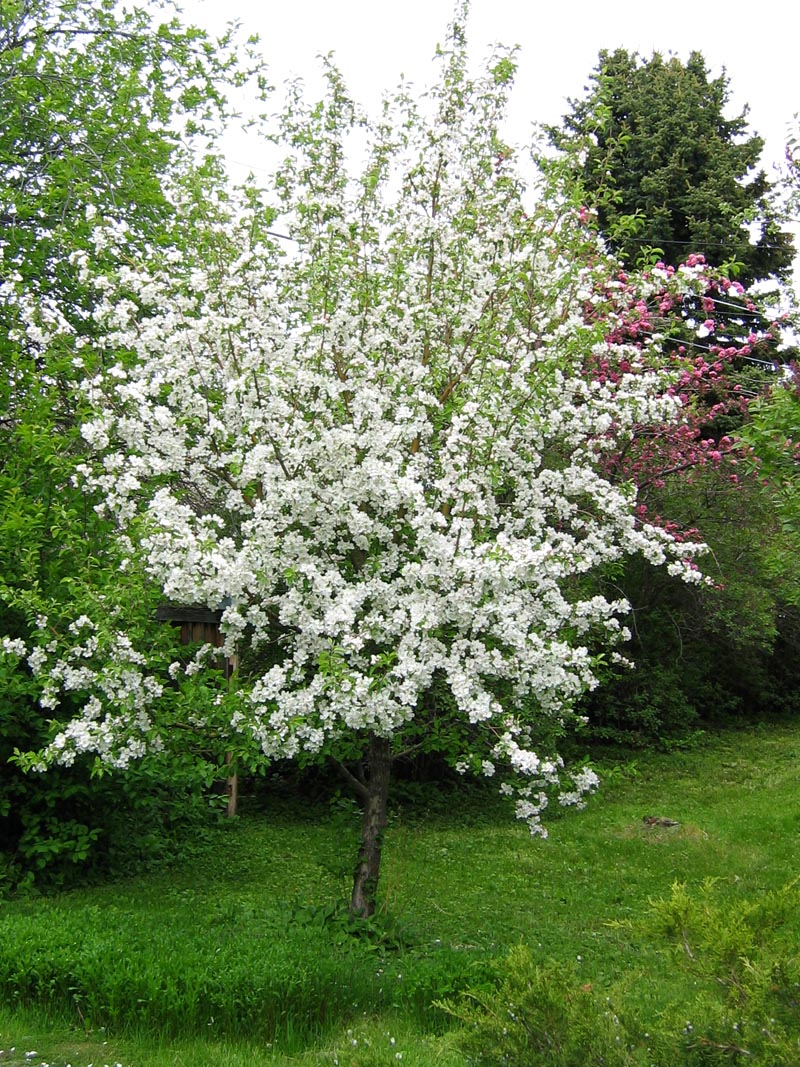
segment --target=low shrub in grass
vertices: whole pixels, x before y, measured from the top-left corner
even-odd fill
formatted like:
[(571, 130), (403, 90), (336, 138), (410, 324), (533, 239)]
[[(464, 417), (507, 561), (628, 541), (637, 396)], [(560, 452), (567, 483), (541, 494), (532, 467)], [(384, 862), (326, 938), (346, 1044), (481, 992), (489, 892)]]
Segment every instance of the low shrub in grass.
[(705, 1067), (745, 1062), (770, 1067), (796, 1067), (800, 1059), (800, 885), (797, 880), (775, 891), (761, 893), (756, 899), (720, 899), (716, 880), (708, 880), (700, 890), (692, 894), (682, 885), (675, 885), (669, 897), (653, 903), (642, 929), (670, 944), (677, 965), (692, 977), (697, 991), (692, 1003), (679, 1006), (672, 1033), (660, 1034), (656, 1044), (665, 1057), (675, 1048), (684, 1063)]
[(694, 895), (678, 884), (668, 898), (655, 902), (637, 930), (674, 953), (676, 965), (689, 977), (680, 996), (650, 1017), (630, 977), (603, 991), (581, 981), (575, 969), (558, 963), (537, 964), (527, 946), (515, 947), (500, 968), (494, 985), (442, 1003), (441, 1008), (465, 1024), (458, 1042), (470, 1067), (646, 1067), (680, 1064), (690, 1067), (727, 1067), (744, 1063), (758, 1067), (796, 1067), (800, 1060), (800, 957), (797, 952), (800, 917), (800, 891), (796, 882), (756, 900), (719, 900), (711, 882)]
[(614, 1067), (627, 1067), (644, 1061), (633, 1058), (627, 1047), (628, 1034), (609, 1004), (600, 1002), (589, 984), (580, 984), (573, 969), (554, 962), (541, 966), (535, 963), (529, 947), (519, 946), (512, 950), (499, 970), (497, 985), (489, 990), (473, 990), (456, 1002), (443, 1001), (441, 1007), (465, 1025), (458, 1044), (473, 1067), (572, 1067), (576, 1065)]

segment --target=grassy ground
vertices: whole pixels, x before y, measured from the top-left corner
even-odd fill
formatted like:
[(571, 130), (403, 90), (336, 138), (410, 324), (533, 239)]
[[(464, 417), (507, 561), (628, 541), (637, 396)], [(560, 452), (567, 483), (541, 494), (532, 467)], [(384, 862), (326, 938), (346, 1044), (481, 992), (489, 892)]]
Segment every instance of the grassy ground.
[[(691, 996), (691, 977), (677, 967), (670, 945), (642, 931), (650, 900), (667, 897), (676, 881), (696, 889), (716, 878), (715, 896), (727, 902), (754, 900), (800, 875), (800, 727), (778, 726), (723, 734), (694, 752), (641, 756), (607, 771), (604, 789), (585, 812), (562, 814), (551, 822), (549, 841), (534, 840), (487, 796), (402, 794), (387, 837), (379, 918), (362, 937), (352, 937), (340, 908), (354, 854), (356, 820), (348, 805), (279, 805), (222, 828), (202, 859), (168, 872), (57, 896), (4, 902), (0, 919), (0, 1065), (49, 1064), (54, 1067), (122, 1064), (127, 1067), (337, 1064), (341, 1067), (453, 1067), (464, 1062), (455, 1045), (451, 1019), (433, 1004), (466, 988), (490, 988), (495, 961), (516, 944), (528, 945), (535, 961), (557, 960), (569, 966), (588, 989), (635, 996), (637, 1011), (655, 1018)], [(782, 934), (788, 944), (800, 942), (800, 917), (792, 915)], [(646, 815), (675, 819), (677, 826), (648, 826)]]

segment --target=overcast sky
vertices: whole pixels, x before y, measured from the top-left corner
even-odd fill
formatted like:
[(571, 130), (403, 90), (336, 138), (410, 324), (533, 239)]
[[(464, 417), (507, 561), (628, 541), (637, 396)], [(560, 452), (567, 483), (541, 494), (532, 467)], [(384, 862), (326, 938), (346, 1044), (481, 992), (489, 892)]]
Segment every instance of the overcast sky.
[[(639, 0), (608, 0), (604, 3), (569, 0), (472, 0), (468, 35), (471, 55), (480, 62), (494, 42), (520, 46), (519, 71), (510, 114), (512, 138), (526, 142), (531, 121), (557, 122), (567, 109), (567, 98), (581, 95), (601, 49), (623, 47), (649, 57), (654, 50), (686, 59), (692, 50), (703, 52), (713, 76), (726, 69), (730, 81), (732, 114), (749, 104), (751, 128), (767, 139), (766, 162), (782, 158), (787, 123), (800, 108), (800, 7), (774, 0), (749, 5), (733, 0), (662, 0), (661, 4)], [(432, 56), (454, 12), (453, 0), (408, 0), (390, 5), (369, 0), (183, 0), (185, 18), (216, 33), (232, 18), (239, 20), (245, 33), (258, 33), (274, 86), (298, 74), (313, 85), (319, 70), (317, 55), (333, 51), (353, 96), (370, 110), (403, 74), (422, 90), (435, 76)], [(235, 140), (228, 152), (240, 166), (261, 170), (261, 147), (253, 136)]]
[[(772, 179), (778, 177), (774, 167), (783, 160), (788, 125), (800, 109), (800, 4), (775, 0), (746, 4), (736, 0), (604, 0), (548, 0), (472, 0), (468, 28), (469, 52), (476, 67), (487, 56), (493, 43), (519, 46), (518, 69), (506, 135), (513, 144), (528, 144), (532, 123), (558, 123), (568, 109), (568, 99), (582, 96), (602, 49), (623, 48), (649, 58), (654, 51), (677, 55), (684, 63), (692, 51), (702, 52), (713, 78), (726, 71), (730, 88), (729, 118), (749, 107), (749, 128), (766, 139), (762, 163)], [(408, 0), (390, 5), (369, 0), (181, 0), (185, 19), (216, 34), (232, 19), (240, 21), (243, 34), (258, 34), (276, 91), (274, 108), (278, 110), (282, 83), (299, 75), (312, 90), (320, 88), (318, 56), (332, 51), (354, 99), (375, 114), (383, 94), (396, 86), (402, 74), (421, 91), (437, 78), (433, 56), (455, 11), (455, 0)], [(253, 133), (227, 136), (225, 150), (232, 177), (243, 181), (248, 172), (265, 179), (271, 169), (265, 146)], [(800, 255), (795, 261), (794, 288), (800, 292)], [(800, 248), (800, 224), (789, 226)]]

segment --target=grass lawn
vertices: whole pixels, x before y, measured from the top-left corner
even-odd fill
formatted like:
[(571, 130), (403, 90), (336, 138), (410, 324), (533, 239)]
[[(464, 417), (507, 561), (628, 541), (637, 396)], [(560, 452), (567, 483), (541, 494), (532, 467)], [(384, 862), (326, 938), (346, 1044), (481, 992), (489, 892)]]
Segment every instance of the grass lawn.
[[(350, 806), (279, 804), (218, 829), (197, 861), (149, 876), (53, 896), (5, 901), (0, 908), (0, 1067), (23, 1064), (224, 1067), (247, 1064), (356, 1067), (462, 1065), (454, 1022), (433, 1002), (492, 987), (496, 962), (517, 944), (529, 947), (534, 962), (560, 961), (592, 995), (629, 999), (643, 1018), (690, 1008), (698, 977), (676, 963), (675, 944), (646, 923), (651, 901), (669, 897), (675, 882), (698, 894), (712, 878), (714, 900), (725, 906), (757, 900), (800, 875), (800, 726), (779, 725), (722, 733), (692, 752), (644, 755), (606, 771), (604, 788), (584, 812), (553, 813), (548, 841), (532, 839), (501, 802), (482, 792), (401, 791), (386, 841), (379, 917), (362, 937), (349, 932), (341, 908), (354, 859), (357, 822)], [(792, 908), (773, 933), (788, 954), (800, 945), (800, 917)], [(647, 815), (676, 821), (676, 826), (647, 825)]]

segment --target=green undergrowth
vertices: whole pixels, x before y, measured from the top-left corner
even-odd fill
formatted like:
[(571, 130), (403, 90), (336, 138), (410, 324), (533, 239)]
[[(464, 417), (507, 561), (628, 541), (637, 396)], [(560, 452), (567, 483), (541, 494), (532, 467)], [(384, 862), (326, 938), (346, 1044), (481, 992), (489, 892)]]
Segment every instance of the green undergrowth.
[[(344, 907), (357, 830), (356, 812), (344, 798), (333, 804), (288, 799), (269, 801), (215, 832), (199, 856), (174, 868), (88, 889), (9, 900), (0, 905), (0, 1064), (47, 1063), (54, 1067), (123, 1063), (123, 1067), (254, 1063), (370, 1067), (385, 1064), (465, 1064), (463, 1003), (492, 1004), (513, 965), (591, 999), (601, 1018), (607, 1001), (625, 1003), (634, 1035), (676, 1026), (701, 990), (723, 988), (713, 967), (701, 973), (702, 932), (689, 959), (681, 938), (663, 917), (685, 895), (687, 910), (713, 901), (706, 927), (724, 929), (800, 875), (800, 725), (725, 733), (687, 752), (637, 755), (605, 766), (603, 790), (585, 812), (554, 812), (548, 841), (535, 840), (486, 792), (437, 794), (436, 787), (400, 789), (387, 835), (379, 912), (372, 922), (352, 929)], [(800, 919), (792, 897), (780, 916), (751, 946), (755, 967), (782, 966), (790, 1006), (794, 994), (793, 946), (800, 943)], [(735, 1055), (682, 1044), (672, 1046), (651, 1064), (737, 1062)], [(729, 1024), (725, 997), (706, 1003), (722, 1030)], [(733, 942), (735, 959), (747, 958), (745, 942)]]
[(586, 981), (574, 963), (537, 962), (528, 946), (518, 945), (497, 965), (496, 981), (483, 990), (472, 990), (440, 1005), (463, 1025), (455, 1040), (471, 1067), (574, 1067), (578, 1064), (608, 1067), (664, 1067), (675, 1064), (722, 1067), (745, 1062), (762, 1067), (795, 1067), (800, 1060), (800, 952), (797, 937), (800, 908), (799, 878), (780, 889), (761, 893), (757, 898), (731, 898), (720, 892), (715, 879), (692, 891), (676, 883), (668, 897), (651, 902), (639, 921), (620, 924), (630, 935), (669, 950), (675, 970), (684, 982), (673, 982), (667, 997), (659, 988), (659, 1007), (655, 1012), (643, 995), (647, 975), (633, 971), (602, 987)]

